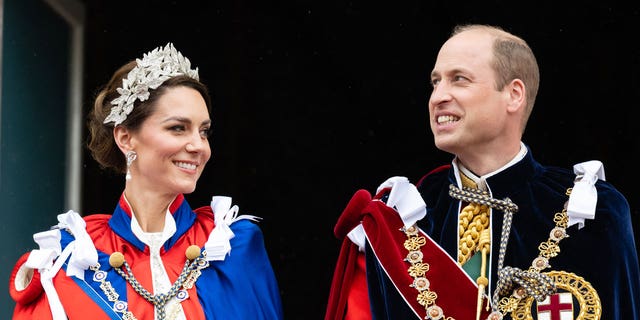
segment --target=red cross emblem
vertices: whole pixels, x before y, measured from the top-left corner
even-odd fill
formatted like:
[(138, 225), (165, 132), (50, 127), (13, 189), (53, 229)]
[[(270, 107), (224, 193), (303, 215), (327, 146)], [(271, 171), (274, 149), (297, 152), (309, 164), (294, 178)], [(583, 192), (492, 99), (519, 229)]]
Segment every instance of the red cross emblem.
[(538, 319), (560, 320), (567, 319), (573, 319), (573, 298), (571, 294), (567, 292), (554, 294), (549, 297), (543, 301), (537, 304), (537, 309)]

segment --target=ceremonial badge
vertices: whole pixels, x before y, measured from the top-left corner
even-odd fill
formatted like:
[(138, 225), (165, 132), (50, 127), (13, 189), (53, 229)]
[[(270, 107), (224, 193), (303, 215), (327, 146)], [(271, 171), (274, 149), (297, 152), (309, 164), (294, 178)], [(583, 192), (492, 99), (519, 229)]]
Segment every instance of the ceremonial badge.
[(535, 303), (534, 297), (530, 296), (519, 301), (517, 308), (511, 314), (512, 319), (531, 320), (565, 320), (569, 319), (582, 320), (599, 320), (602, 312), (601, 302), (595, 289), (583, 278), (573, 273), (561, 271), (550, 271), (545, 273), (554, 280), (558, 292), (549, 296), (544, 301)]

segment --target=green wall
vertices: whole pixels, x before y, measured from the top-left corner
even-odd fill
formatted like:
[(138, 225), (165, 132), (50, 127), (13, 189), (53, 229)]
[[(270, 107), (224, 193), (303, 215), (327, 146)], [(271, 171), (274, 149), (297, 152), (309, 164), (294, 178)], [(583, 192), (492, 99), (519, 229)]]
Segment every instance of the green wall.
[(32, 237), (33, 233), (45, 230), (57, 223), (56, 215), (66, 211), (64, 207), (66, 137), (69, 72), (70, 27), (43, 0), (3, 0), (2, 79), (0, 109), (0, 242), (4, 248), (0, 252), (0, 294), (0, 314), (7, 314), (0, 317), (7, 320), (13, 309), (14, 303), (10, 298), (7, 289), (10, 273), (18, 257), (36, 247)]

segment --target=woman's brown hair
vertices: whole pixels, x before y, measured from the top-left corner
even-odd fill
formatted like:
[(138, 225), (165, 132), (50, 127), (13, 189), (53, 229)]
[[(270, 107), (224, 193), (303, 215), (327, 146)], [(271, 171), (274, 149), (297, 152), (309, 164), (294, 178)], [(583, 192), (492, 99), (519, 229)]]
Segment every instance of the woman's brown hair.
[[(94, 159), (104, 168), (109, 168), (123, 174), (126, 170), (126, 159), (115, 142), (113, 134), (114, 122), (104, 123), (105, 118), (109, 115), (113, 106), (111, 102), (120, 95), (116, 89), (122, 86), (122, 81), (137, 64), (135, 60), (120, 67), (113, 75), (109, 81), (98, 93), (95, 98), (93, 108), (88, 117), (89, 140), (88, 147)], [(207, 87), (199, 81), (188, 76), (183, 75), (170, 78), (164, 82), (156, 89), (149, 89), (149, 98), (144, 101), (136, 101), (131, 112), (120, 125), (125, 127), (133, 132), (137, 131), (145, 120), (154, 112), (156, 102), (169, 88), (182, 86), (192, 88), (199, 92), (205, 100), (208, 110), (211, 111), (211, 99)]]

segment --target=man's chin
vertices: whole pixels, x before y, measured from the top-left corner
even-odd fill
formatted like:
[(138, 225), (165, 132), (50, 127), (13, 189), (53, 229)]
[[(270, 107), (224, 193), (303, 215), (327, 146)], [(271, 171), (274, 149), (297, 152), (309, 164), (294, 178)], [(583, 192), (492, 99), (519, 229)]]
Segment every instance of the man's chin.
[(450, 139), (440, 138), (436, 138), (434, 143), (437, 148), (443, 151), (450, 153), (455, 153), (454, 151), (456, 148), (456, 144), (452, 141)]

